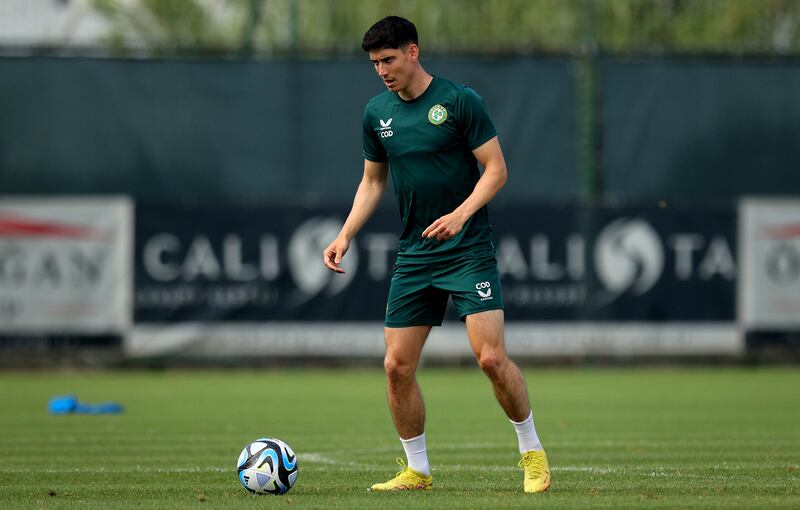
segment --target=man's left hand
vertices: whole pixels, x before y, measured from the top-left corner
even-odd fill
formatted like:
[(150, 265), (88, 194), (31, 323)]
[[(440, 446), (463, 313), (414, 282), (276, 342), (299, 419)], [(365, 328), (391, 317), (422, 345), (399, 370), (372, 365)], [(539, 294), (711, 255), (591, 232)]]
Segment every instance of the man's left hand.
[(437, 219), (422, 232), (422, 237), (431, 239), (434, 238), (440, 241), (444, 241), (453, 238), (462, 230), (463, 226), (467, 219), (456, 212), (452, 212)]

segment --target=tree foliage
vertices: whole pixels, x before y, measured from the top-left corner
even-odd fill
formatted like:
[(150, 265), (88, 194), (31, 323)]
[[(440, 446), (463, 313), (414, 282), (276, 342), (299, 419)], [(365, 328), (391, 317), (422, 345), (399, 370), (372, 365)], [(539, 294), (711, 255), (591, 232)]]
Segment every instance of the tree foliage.
[(351, 54), (359, 52), (362, 34), (374, 21), (386, 15), (397, 14), (413, 20), (419, 28), (422, 44), (434, 53), (583, 53), (587, 51), (644, 53), (800, 54), (800, 1), (796, 0), (93, 0), (93, 7), (113, 23), (111, 46), (119, 51), (138, 49), (157, 53), (194, 52), (237, 53), (244, 48), (261, 55), (296, 53), (307, 55)]

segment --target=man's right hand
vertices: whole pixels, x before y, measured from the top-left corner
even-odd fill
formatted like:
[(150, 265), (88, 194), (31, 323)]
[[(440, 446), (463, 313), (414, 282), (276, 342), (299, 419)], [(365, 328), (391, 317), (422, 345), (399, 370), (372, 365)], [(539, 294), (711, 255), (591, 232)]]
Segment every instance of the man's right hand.
[(345, 273), (344, 269), (339, 266), (345, 254), (349, 248), (350, 241), (339, 235), (323, 252), (323, 262), (326, 267), (331, 270), (338, 273)]

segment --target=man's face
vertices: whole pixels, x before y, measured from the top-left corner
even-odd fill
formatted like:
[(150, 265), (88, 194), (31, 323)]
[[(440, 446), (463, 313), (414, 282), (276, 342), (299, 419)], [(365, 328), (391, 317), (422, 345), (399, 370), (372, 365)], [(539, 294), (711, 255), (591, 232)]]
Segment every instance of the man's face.
[(411, 44), (403, 49), (396, 49), (386, 48), (369, 52), (370, 59), (374, 66), (377, 73), (389, 90), (393, 92), (397, 92), (406, 88), (410, 82), (414, 69), (414, 65), (416, 61), (416, 44)]

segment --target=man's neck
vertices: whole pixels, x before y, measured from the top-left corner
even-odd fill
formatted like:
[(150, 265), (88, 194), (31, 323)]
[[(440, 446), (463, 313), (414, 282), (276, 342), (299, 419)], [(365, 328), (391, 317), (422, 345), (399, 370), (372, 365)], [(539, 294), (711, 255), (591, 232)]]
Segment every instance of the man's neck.
[(420, 68), (405, 89), (398, 91), (398, 94), (401, 99), (408, 101), (415, 99), (421, 95), (426, 91), (434, 77), (429, 74), (420, 66)]

